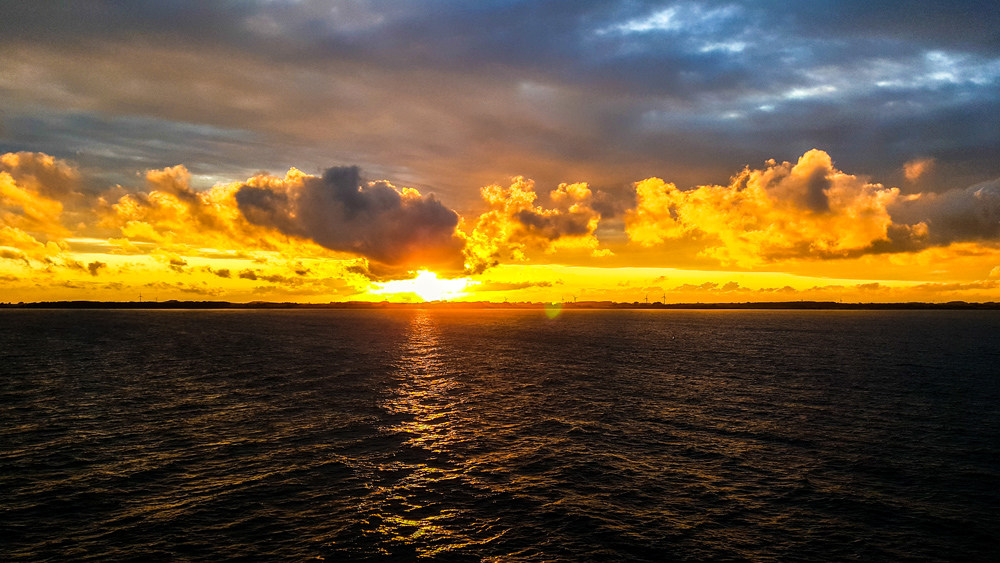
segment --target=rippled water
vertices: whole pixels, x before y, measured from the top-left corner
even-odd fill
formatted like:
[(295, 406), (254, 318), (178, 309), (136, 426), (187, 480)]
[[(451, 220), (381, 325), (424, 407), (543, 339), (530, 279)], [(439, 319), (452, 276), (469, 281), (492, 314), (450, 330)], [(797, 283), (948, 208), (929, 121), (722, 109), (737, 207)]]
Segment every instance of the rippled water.
[(1000, 316), (994, 312), (568, 311), (551, 320), (541, 311), (66, 311), (0, 310), (0, 557), (12, 561), (170, 561), (412, 560), (423, 557), (449, 561), (715, 561), (993, 560), (1000, 542)]

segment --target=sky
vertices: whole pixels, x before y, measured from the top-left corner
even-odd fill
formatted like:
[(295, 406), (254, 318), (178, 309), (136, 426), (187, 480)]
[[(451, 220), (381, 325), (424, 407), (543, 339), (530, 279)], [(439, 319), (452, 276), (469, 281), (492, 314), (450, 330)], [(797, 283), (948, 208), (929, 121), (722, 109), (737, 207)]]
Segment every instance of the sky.
[(89, 0), (85, 2), (1, 2), (0, 43), (0, 302), (69, 300), (392, 301), (435, 300), (722, 302), (820, 300), (853, 302), (1000, 301), (1000, 13), (993, 2), (756, 2), (340, 0), (138, 1)]

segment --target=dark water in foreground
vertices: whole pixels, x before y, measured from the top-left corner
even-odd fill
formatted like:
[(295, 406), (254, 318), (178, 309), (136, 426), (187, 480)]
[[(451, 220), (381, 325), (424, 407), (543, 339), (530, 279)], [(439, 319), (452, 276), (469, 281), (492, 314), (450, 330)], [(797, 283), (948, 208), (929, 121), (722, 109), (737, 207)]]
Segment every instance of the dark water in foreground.
[(570, 311), (551, 321), (540, 311), (6, 311), (0, 312), (0, 559), (10, 561), (325, 560), (568, 561), (844, 561), (993, 561), (1000, 546), (1000, 318), (996, 312)]

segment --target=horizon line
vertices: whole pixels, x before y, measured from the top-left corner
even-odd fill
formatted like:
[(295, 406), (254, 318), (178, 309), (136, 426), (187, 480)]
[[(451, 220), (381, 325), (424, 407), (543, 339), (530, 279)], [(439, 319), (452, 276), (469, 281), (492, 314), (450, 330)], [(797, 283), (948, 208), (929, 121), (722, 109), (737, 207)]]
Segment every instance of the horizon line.
[(867, 302), (808, 301), (704, 302), (682, 302), (670, 303), (658, 302), (572, 301), (550, 302), (436, 301), (414, 302), (371, 301), (333, 301), (324, 303), (253, 301), (248, 302), (177, 300), (155, 301), (120, 301), (63, 300), (49, 301), (6, 303), (0, 302), (0, 308), (54, 309), (58, 308), (75, 309), (295, 309), (391, 309), (398, 308), (491, 309), (537, 309), (552, 308), (589, 310), (602, 309), (685, 309), (689, 310), (708, 309), (860, 310), (884, 309), (966, 309), (995, 310), (1000, 309), (1000, 302), (989, 301), (983, 302), (952, 301), (944, 302)]

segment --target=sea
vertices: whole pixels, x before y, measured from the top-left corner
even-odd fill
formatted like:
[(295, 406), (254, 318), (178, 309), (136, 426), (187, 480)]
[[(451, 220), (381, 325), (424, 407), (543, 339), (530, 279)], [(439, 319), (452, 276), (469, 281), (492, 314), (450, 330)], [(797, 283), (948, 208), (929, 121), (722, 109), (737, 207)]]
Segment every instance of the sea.
[(0, 310), (0, 560), (7, 561), (717, 561), (996, 561), (1000, 550), (1000, 311), (563, 310), (413, 310)]

